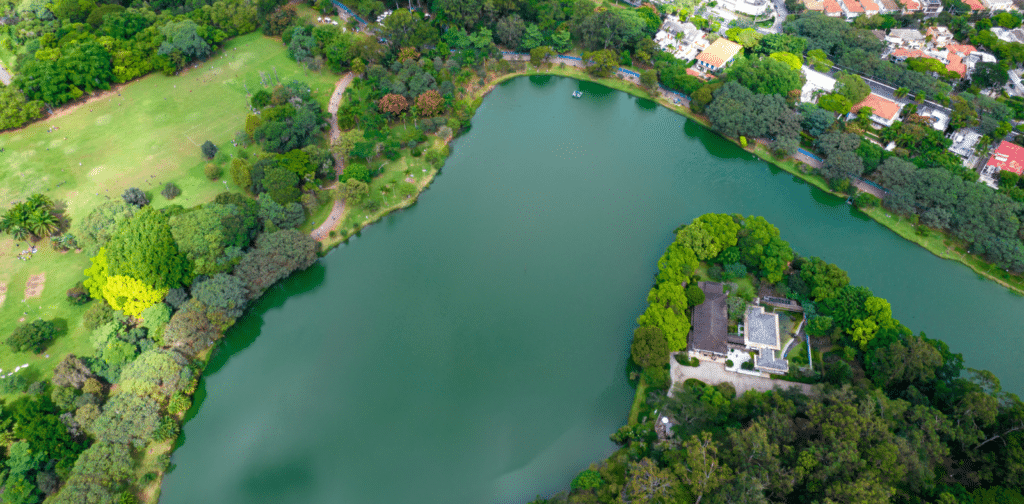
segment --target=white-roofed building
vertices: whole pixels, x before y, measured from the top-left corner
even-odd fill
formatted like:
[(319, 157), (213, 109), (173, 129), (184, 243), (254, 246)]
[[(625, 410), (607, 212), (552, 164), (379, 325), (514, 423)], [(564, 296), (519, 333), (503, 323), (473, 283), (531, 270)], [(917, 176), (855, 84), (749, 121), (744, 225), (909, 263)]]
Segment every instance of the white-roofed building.
[(836, 80), (826, 74), (814, 70), (807, 66), (803, 66), (802, 70), (806, 78), (806, 81), (801, 91), (801, 102), (816, 102), (818, 95), (832, 92), (836, 84)]

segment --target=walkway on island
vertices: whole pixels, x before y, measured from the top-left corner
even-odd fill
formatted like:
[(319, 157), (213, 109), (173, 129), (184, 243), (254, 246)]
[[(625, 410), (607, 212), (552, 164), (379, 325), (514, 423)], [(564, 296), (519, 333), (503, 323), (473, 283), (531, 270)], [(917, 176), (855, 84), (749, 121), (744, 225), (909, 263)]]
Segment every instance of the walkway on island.
[[(330, 122), (331, 131), (330, 136), (330, 143), (334, 145), (340, 138), (340, 129), (337, 122), (337, 113), (344, 91), (353, 79), (354, 75), (350, 72), (344, 75), (338, 82), (329, 102), (328, 111), (331, 115)], [(344, 201), (338, 198), (334, 203), (330, 214), (322, 224), (311, 232), (311, 237), (319, 241), (325, 238), (340, 225), (340, 219), (344, 211)], [(335, 166), (335, 172), (339, 176), (343, 173), (344, 167), (343, 159), (336, 159)], [(327, 188), (333, 188), (338, 184), (336, 183)]]
[(726, 371), (724, 363), (701, 361), (699, 367), (693, 367), (681, 365), (673, 358), (671, 362), (671, 372), (672, 384), (681, 383), (688, 379), (696, 379), (710, 385), (716, 385), (720, 383), (729, 383), (733, 385), (738, 396), (750, 390), (756, 390), (764, 392), (774, 389), (786, 389), (795, 387), (805, 394), (810, 395), (814, 393), (812, 385), (773, 379), (766, 377), (756, 376)]

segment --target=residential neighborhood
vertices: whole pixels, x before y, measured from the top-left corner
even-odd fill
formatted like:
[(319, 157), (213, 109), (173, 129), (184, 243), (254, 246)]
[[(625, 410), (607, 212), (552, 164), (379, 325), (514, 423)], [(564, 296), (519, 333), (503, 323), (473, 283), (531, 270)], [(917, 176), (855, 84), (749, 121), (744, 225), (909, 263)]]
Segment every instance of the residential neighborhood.
[[(1024, 29), (1020, 25), (1021, 14), (1012, 2), (1001, 0), (976, 0), (948, 2), (937, 0), (799, 0), (797, 7), (805, 12), (817, 12), (867, 29), (882, 45), (875, 58), (913, 71), (906, 78), (894, 80), (883, 74), (872, 75), (845, 68), (830, 61), (812, 61), (809, 54), (799, 56), (802, 86), (795, 100), (833, 111), (846, 122), (861, 121), (864, 139), (894, 156), (906, 150), (894, 136), (904, 123), (924, 124), (941, 133), (949, 159), (956, 159), (962, 173), (973, 173), (973, 179), (998, 190), (999, 172), (1008, 165), (995, 159), (1011, 148), (1024, 115), (1024, 70), (1017, 67), (1024, 61), (1003, 61), (988, 47), (1000, 43), (1024, 46)], [(735, 62), (765, 57), (750, 52), (751, 43), (765, 37), (788, 35), (783, 22), (769, 17), (786, 13), (786, 5), (749, 0), (698, 3), (692, 13), (686, 9), (670, 10), (655, 38), (658, 47), (689, 66), (685, 73), (708, 83), (723, 76)], [(869, 92), (855, 95), (857, 102), (835, 98), (843, 86), (837, 79), (845, 75), (859, 77)], [(910, 92), (903, 81), (933, 79), (953, 89), (953, 93), (930, 94)], [(979, 46), (969, 34), (981, 32), (977, 27), (964, 26), (957, 16), (969, 15), (984, 31)], [(966, 97), (981, 113), (977, 118), (965, 117), (961, 96)], [(961, 23), (948, 26), (937, 22), (944, 19)], [(979, 106), (979, 102), (1004, 104)], [(985, 108), (998, 112), (985, 115)], [(998, 26), (993, 19), (1008, 26)]]

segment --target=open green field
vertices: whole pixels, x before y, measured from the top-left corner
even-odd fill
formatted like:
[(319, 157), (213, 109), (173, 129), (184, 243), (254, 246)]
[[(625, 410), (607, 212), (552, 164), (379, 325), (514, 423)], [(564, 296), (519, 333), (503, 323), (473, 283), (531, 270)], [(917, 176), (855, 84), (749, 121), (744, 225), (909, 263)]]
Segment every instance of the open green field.
[[(157, 208), (171, 203), (158, 194), (165, 183), (174, 181), (183, 191), (172, 203), (189, 206), (210, 200), (216, 193), (238, 189), (229, 180), (212, 182), (205, 178), (199, 145), (209, 139), (230, 155), (237, 151), (230, 145), (236, 131), (242, 130), (249, 110), (247, 93), (295, 79), (306, 82), (325, 109), (338, 77), (327, 72), (315, 73), (289, 59), (280, 40), (253, 33), (230, 40), (217, 55), (172, 77), (156, 73), (125, 85), (24, 128), (0, 134), (0, 165), (0, 203), (4, 208), (37, 192), (66, 204), (73, 234), (77, 223), (101, 202), (118, 198), (129, 186), (143, 189)], [(10, 353), (6, 346), (0, 346), (0, 368), (4, 374), (15, 366), (28, 363), (29, 378), (46, 377), (64, 353), (91, 353), (86, 330), (79, 322), (84, 308), (71, 307), (65, 300), (65, 291), (83, 277), (82, 270), (90, 264), (85, 253), (55, 253), (46, 239), (36, 244), (39, 251), (28, 260), (19, 260), (17, 254), (30, 246), (5, 236), (0, 237), (0, 291), (6, 291), (0, 302), (0, 342), (23, 319), (62, 317), (70, 321), (69, 334), (57, 340), (48, 351), (50, 357)], [(46, 274), (41, 296), (23, 300), (27, 280), (36, 274)]]

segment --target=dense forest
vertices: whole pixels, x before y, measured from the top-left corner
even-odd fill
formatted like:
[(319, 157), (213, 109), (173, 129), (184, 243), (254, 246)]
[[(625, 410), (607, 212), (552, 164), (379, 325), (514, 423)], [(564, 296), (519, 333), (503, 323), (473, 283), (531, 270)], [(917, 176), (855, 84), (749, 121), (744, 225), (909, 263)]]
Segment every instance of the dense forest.
[[(611, 437), (621, 447), (605, 461), (593, 465), (573, 479), (570, 493), (536, 500), (534, 504), (639, 502), (790, 503), (1014, 503), (1024, 501), (1024, 406), (1017, 396), (1001, 390), (998, 379), (990, 372), (964, 368), (961, 355), (952, 353), (944, 343), (915, 333), (892, 317), (891, 305), (864, 287), (851, 285), (847, 274), (836, 265), (796, 255), (774, 227), (762, 218), (707, 214), (678, 229), (675, 240), (658, 262), (657, 285), (649, 292), (647, 309), (639, 319), (631, 349), (631, 364), (649, 387), (637, 422), (623, 427)], [(809, 396), (779, 380), (780, 389), (767, 392), (750, 391), (738, 397), (731, 384), (707, 385), (694, 379), (675, 384), (668, 396), (671, 352), (685, 349), (689, 307), (704, 301), (702, 294), (682, 286), (705, 278), (727, 281), (748, 277), (758, 286), (801, 301), (815, 348), (815, 371), (792, 372), (788, 378), (816, 384)], [(738, 289), (729, 294), (730, 314), (734, 299), (742, 307), (754, 297), (753, 291)], [(672, 425), (668, 435), (657, 433), (654, 422), (667, 417)], [(691, 365), (683, 352), (679, 363)]]

